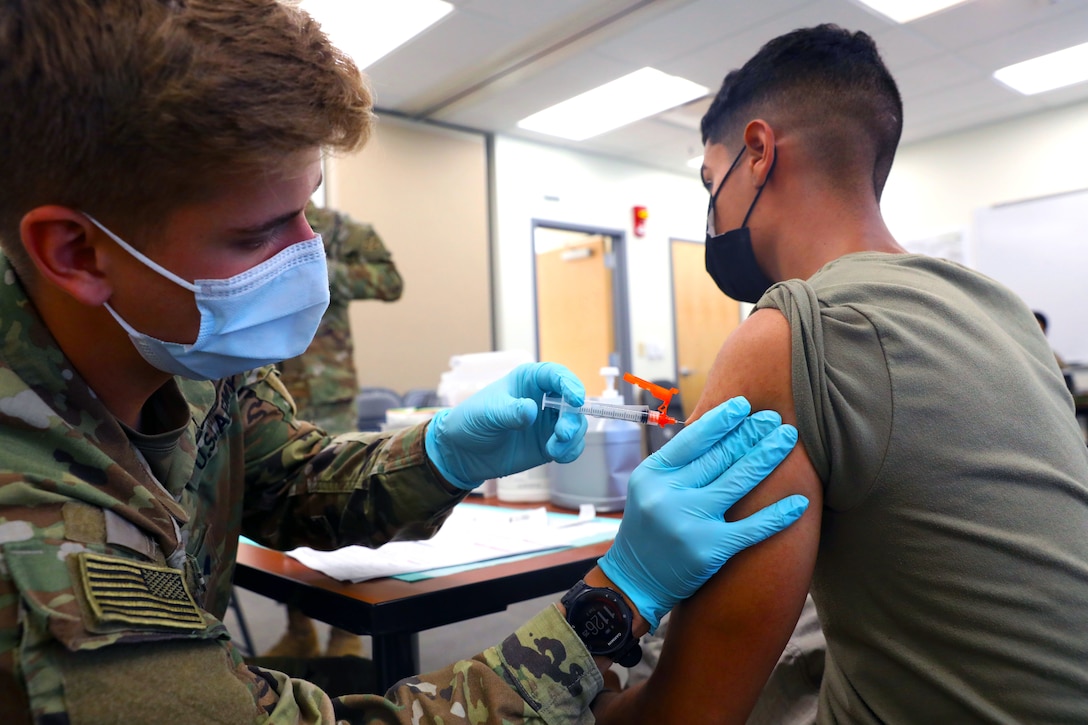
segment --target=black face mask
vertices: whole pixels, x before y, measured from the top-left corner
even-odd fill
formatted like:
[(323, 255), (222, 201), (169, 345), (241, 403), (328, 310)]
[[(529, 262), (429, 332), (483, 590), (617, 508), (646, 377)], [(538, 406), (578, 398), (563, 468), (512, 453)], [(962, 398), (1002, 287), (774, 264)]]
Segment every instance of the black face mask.
[[(706, 270), (717, 285), (727, 296), (737, 300), (752, 303), (756, 303), (773, 283), (760, 268), (755, 257), (747, 222), (766, 184), (761, 185), (743, 220), (741, 227), (715, 236), (713, 224), (716, 198), (745, 151), (743, 146), (709, 202), (705, 248), (705, 260)], [(767, 178), (773, 170), (774, 160)]]

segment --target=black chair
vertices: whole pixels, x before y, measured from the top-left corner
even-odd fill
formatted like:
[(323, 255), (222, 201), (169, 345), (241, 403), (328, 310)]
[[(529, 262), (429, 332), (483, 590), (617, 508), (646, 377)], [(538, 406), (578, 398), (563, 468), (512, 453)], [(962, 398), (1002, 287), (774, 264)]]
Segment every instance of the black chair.
[(391, 408), (403, 407), (404, 403), (400, 394), (388, 388), (380, 387), (362, 387), (356, 397), (357, 425), (359, 431), (379, 431), (386, 418), (386, 411)]
[[(646, 446), (649, 454), (656, 452), (682, 428), (677, 425), (663, 426), (655, 425), (646, 425)], [(680, 394), (676, 393), (672, 397), (667, 408), (667, 415), (678, 420), (684, 420), (684, 413)], [(657, 410), (662, 402), (649, 391), (638, 388), (639, 404), (649, 406), (651, 410)], [(669, 389), (677, 387), (675, 381), (659, 379), (651, 381), (655, 384), (664, 388)]]

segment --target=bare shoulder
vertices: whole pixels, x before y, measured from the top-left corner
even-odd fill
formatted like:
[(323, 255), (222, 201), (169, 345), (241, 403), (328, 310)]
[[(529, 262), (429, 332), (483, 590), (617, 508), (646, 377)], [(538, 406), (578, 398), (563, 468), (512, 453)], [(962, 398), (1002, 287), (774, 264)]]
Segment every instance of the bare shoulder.
[[(749, 400), (753, 411), (772, 410), (780, 414), (784, 423), (797, 424), (797, 418), (792, 392), (791, 351), (791, 332), (789, 322), (777, 309), (763, 309), (752, 314), (723, 343), (709, 373), (704, 391), (692, 415), (693, 419), (724, 401), (741, 394)], [(803, 446), (799, 444), (783, 463), (730, 512), (729, 518), (748, 514), (788, 494), (800, 493), (810, 497), (810, 507), (801, 524), (794, 526), (783, 539), (797, 539), (802, 530), (818, 530), (818, 509), (822, 501), (822, 486)]]
[(778, 310), (764, 309), (752, 314), (724, 341), (710, 371), (703, 394), (693, 412), (694, 419), (723, 401), (742, 394), (750, 401), (753, 410), (772, 409), (780, 413), (784, 421), (794, 423), (795, 417), (791, 386), (791, 335), (788, 321)]

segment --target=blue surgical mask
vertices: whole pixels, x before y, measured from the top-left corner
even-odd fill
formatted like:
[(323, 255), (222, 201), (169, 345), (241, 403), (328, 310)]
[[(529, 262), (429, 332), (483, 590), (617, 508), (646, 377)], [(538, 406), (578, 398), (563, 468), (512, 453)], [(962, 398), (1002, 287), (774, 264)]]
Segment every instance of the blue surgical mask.
[(752, 303), (756, 303), (773, 284), (760, 267), (756, 259), (747, 222), (766, 184), (761, 185), (746, 214), (740, 228), (717, 234), (714, 227), (715, 206), (718, 195), (746, 149), (743, 145), (710, 200), (705, 245), (705, 264), (707, 271), (722, 292), (735, 300)]
[(147, 257), (88, 215), (89, 219), (135, 259), (172, 282), (193, 292), (200, 315), (200, 330), (194, 343), (186, 344), (163, 341), (135, 330), (106, 302), (105, 307), (129, 336), (137, 350), (149, 364), (167, 373), (197, 380), (215, 380), (294, 357), (304, 352), (312, 340), (330, 299), (327, 264), (320, 235), (309, 240), (293, 244), (262, 263), (228, 279), (186, 281)]

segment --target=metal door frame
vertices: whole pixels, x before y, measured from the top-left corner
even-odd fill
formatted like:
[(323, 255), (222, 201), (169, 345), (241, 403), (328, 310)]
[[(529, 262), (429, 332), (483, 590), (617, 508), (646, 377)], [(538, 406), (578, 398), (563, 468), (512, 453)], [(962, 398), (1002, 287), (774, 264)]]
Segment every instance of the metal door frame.
[[(530, 244), (532, 248), (533, 312), (535, 355), (539, 360), (540, 342), (539, 317), (535, 246), (535, 232), (540, 228), (602, 236), (611, 238), (613, 262), (612, 267), (612, 302), (615, 356), (619, 359), (609, 362), (619, 368), (621, 374), (632, 370), (633, 357), (632, 352), (628, 295), (626, 234), (621, 230), (611, 229), (538, 219), (531, 219)], [(617, 387), (627, 404), (635, 404), (635, 394), (632, 386), (621, 379), (617, 379)]]

